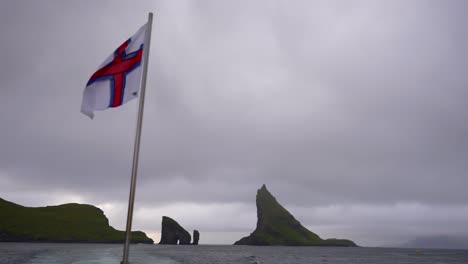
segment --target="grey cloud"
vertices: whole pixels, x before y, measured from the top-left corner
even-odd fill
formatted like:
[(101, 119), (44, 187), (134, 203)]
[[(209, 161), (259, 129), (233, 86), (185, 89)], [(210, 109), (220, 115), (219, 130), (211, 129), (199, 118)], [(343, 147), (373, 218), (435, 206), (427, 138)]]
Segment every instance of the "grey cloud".
[[(119, 108), (97, 113), (96, 119), (91, 121), (79, 113), (81, 94), (88, 77), (108, 54), (144, 22), (148, 10), (155, 10), (155, 15), (141, 156), (137, 208), (169, 210), (175, 214), (185, 204), (203, 207), (210, 213), (210, 204), (217, 203), (229, 207), (233, 204), (244, 204), (247, 215), (254, 215), (255, 190), (264, 182), (287, 208), (304, 208), (298, 212), (305, 224), (331, 234), (335, 228), (364, 241), (381, 242), (370, 237), (373, 231), (354, 223), (332, 223), (333, 216), (320, 223), (313, 211), (331, 206), (365, 206), (370, 218), (380, 221), (376, 214), (381, 206), (390, 214), (398, 204), (418, 204), (434, 209), (433, 214), (447, 213), (463, 221), (466, 217), (446, 208), (457, 208), (465, 213), (468, 196), (465, 190), (468, 152), (468, 128), (466, 121), (468, 32), (465, 15), (467, 4), (463, 1), (315, 1), (272, 1), (242, 2), (220, 1), (142, 1), (138, 6), (112, 1), (1, 1), (0, 6), (0, 31), (1, 35), (0, 98), (0, 196), (30, 205), (41, 205), (78, 197), (89, 203), (123, 205), (127, 199), (136, 111), (136, 101)], [(248, 231), (255, 220), (247, 217), (229, 231)], [(109, 206), (111, 221), (120, 224), (121, 211)], [(138, 226), (157, 230), (142, 214)], [(388, 223), (388, 228), (398, 227), (401, 219), (396, 216)], [(409, 224), (416, 236), (426, 230), (419, 230), (416, 222)], [(221, 223), (212, 223), (216, 232), (221, 230)], [(457, 231), (459, 226), (453, 225), (447, 232)]]

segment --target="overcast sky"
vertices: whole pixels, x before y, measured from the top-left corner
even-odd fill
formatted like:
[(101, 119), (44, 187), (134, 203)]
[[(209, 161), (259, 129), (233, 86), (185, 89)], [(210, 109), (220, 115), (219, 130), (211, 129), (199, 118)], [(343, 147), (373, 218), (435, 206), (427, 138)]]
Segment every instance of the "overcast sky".
[(109, 54), (146, 22), (149, 10), (155, 12), (135, 209), (134, 229), (144, 230), (158, 242), (162, 215), (171, 216), (190, 232), (195, 228), (201, 231), (201, 243), (232, 243), (254, 230), (256, 222), (255, 193), (263, 183), (301, 223), (321, 236), (349, 238), (361, 245), (381, 245), (407, 241), (421, 235), (468, 235), (468, 110), (467, 106), (468, 92), (468, 1), (423, 1), (269, 1), (31, 1), (0, 0), (0, 197), (26, 206), (40, 206), (73, 202), (90, 203), (103, 209), (113, 226), (123, 230), (125, 225), (137, 107), (137, 99), (119, 108), (96, 113), (94, 121), (80, 113), (82, 92), (89, 77)]

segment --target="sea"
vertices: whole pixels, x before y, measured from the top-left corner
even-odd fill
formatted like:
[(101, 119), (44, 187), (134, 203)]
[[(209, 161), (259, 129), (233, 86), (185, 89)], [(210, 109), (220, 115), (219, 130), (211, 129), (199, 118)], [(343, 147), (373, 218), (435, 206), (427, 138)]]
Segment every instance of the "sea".
[[(142, 245), (131, 245), (130, 252), (130, 264), (137, 264), (151, 263), (170, 264), (184, 263), (189, 264), (318, 264), (468, 264), (468, 250), (420, 249), (376, 248), (360, 247), (356, 248), (322, 247), (247, 246), (213, 245), (183, 246)], [(0, 264), (120, 264), (123, 246), (119, 244), (75, 244), (21, 243), (0, 243)]]

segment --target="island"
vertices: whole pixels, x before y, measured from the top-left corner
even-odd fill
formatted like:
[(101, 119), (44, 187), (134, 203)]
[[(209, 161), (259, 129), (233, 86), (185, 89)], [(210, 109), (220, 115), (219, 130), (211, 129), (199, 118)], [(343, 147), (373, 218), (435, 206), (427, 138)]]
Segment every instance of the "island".
[[(190, 245), (191, 237), (188, 231), (187, 231), (181, 226), (173, 219), (163, 215), (162, 220), (161, 239), (159, 244), (164, 245), (166, 244), (171, 245)], [(195, 239), (195, 231), (194, 233), (194, 243), (196, 238), (198, 245), (198, 240), (199, 234)]]
[(357, 246), (353, 241), (345, 239), (322, 239), (316, 234), (308, 230), (287, 211), (282, 205), (278, 203), (274, 196), (268, 190), (264, 184), (257, 192), (256, 200), (257, 212), (257, 225), (255, 230), (249, 236), (245, 237), (234, 243), (234, 245), (274, 245), (297, 246), (330, 246), (353, 247)]
[[(107, 218), (102, 210), (92, 205), (72, 203), (55, 206), (37, 207), (26, 207), (5, 200), (0, 198), (0, 242), (47, 242), (70, 243), (124, 243), (125, 232), (117, 230), (110, 226)], [(131, 243), (140, 243), (153, 244), (153, 240), (147, 237), (145, 233), (140, 231), (132, 232)]]

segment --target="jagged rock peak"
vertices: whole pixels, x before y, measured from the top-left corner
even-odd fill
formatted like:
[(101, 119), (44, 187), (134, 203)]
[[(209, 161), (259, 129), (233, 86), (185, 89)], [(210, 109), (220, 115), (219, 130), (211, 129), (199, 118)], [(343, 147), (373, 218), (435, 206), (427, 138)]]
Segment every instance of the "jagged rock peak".
[(191, 240), (191, 235), (181, 226), (174, 220), (172, 218), (165, 216), (162, 217), (162, 222), (161, 239), (159, 243), (160, 244), (172, 244), (189, 245)]
[(235, 243), (237, 245), (278, 245), (301, 246), (356, 246), (351, 240), (342, 240), (338, 239), (326, 240), (321, 239), (318, 235), (308, 230), (285, 209), (268, 190), (264, 183), (261, 188), (257, 191), (256, 199), (257, 211), (257, 222), (256, 229), (248, 236), (243, 238)]

